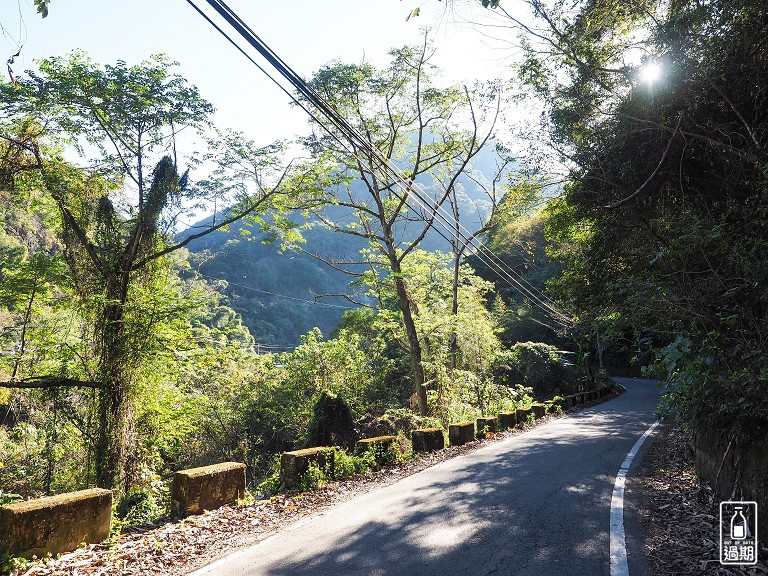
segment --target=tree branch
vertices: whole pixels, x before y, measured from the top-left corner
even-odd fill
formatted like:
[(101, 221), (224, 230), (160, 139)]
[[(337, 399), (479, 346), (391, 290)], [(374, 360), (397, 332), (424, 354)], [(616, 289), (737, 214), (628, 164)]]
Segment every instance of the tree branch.
[(668, 142), (663, 154), (656, 167), (641, 186), (630, 195), (609, 205), (603, 206), (604, 209), (614, 209), (619, 207), (630, 201), (642, 193), (659, 171), (666, 159), (680, 127), (683, 116), (682, 112), (679, 117), (674, 131)]
[(105, 388), (105, 383), (94, 381), (86, 381), (55, 376), (43, 376), (39, 377), (34, 377), (18, 380), (0, 382), (0, 388), (27, 389), (45, 389), (58, 387), (73, 388), (81, 387), (90, 388)]

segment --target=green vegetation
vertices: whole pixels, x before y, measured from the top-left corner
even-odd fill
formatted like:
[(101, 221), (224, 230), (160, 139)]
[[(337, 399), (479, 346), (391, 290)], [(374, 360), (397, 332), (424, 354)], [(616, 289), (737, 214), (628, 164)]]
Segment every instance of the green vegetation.
[[(334, 446), (331, 469), (311, 468), (305, 486), (360, 473), (408, 452), (348, 454), (359, 437), (392, 434), (406, 447), (408, 431), (519, 409), (523, 422), (566, 405), (564, 396), (596, 388), (595, 367), (632, 361), (665, 373), (665, 409), (679, 411), (690, 423), (755, 437), (768, 431), (766, 347), (766, 123), (767, 46), (760, 2), (721, 0), (709, 4), (628, 2), (617, 8), (587, 1), (568, 11), (560, 3), (529, 2), (542, 30), (524, 43), (525, 61), (517, 68), (519, 85), (541, 101), (550, 133), (549, 144), (570, 172), (561, 184), (537, 147), (513, 165), (503, 147), (490, 144), (503, 92), (497, 87), (444, 87), (428, 61), (428, 45), (393, 49), (388, 67), (333, 62), (312, 77), (311, 85), (376, 146), (348, 149), (319, 129), (299, 142), (312, 158), (290, 162), (291, 142), (259, 145), (240, 134), (210, 128), (211, 107), (163, 56), (135, 65), (98, 66), (82, 53), (45, 60), (16, 86), (0, 85), (0, 493), (0, 502), (96, 485), (117, 489), (116, 515), (125, 525), (149, 520), (166, 510), (166, 482), (174, 470), (225, 460), (246, 462), (249, 484), (268, 494), (279, 487), (274, 458), (283, 451), (315, 445)], [(486, 207), (469, 226), (534, 293), (524, 297), (453, 230), (437, 242), (434, 210), (412, 204), (418, 196), (460, 218)], [(174, 144), (181, 129), (196, 134), (197, 155), (177, 157)], [(652, 89), (638, 78), (644, 62), (663, 61), (664, 75)], [(478, 175), (471, 166), (500, 152), (498, 173)], [(176, 225), (182, 214), (209, 216), (184, 232)], [(395, 164), (407, 177), (398, 183), (377, 156)], [(556, 306), (572, 311), (573, 319), (550, 312)], [(308, 320), (316, 295), (320, 313)]]
[[(766, 198), (766, 84), (768, 80), (768, 48), (763, 3), (753, 0), (665, 3), (645, 0), (624, 2), (618, 7), (590, 1), (567, 6), (557, 2), (527, 1), (535, 20), (536, 35), (517, 20), (509, 23), (526, 37), (527, 57), (517, 71), (533, 97), (540, 98), (550, 130), (550, 141), (570, 168), (561, 198), (548, 204), (545, 215), (550, 257), (561, 264), (560, 272), (549, 286), (578, 314), (578, 344), (602, 359), (604, 354), (646, 365), (657, 357), (664, 381), (665, 409), (679, 412), (691, 427), (719, 429), (726, 438), (765, 439), (768, 428), (768, 374), (763, 363), (766, 353)], [(644, 75), (647, 66), (656, 66), (662, 73), (652, 82)]]

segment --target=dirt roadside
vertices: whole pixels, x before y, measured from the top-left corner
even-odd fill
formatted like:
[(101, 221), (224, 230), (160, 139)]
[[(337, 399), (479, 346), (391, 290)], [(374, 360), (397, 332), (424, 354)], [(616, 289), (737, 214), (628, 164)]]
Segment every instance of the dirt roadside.
[(640, 497), (637, 506), (640, 525), (645, 537), (644, 549), (650, 576), (695, 576), (707, 575), (730, 576), (751, 576), (768, 574), (766, 559), (768, 551), (764, 547), (757, 565), (743, 568), (731, 566), (722, 566), (719, 561), (719, 505), (709, 487), (698, 485), (690, 439), (678, 422), (664, 422), (658, 430), (655, 438), (632, 481), (637, 485), (636, 493)]

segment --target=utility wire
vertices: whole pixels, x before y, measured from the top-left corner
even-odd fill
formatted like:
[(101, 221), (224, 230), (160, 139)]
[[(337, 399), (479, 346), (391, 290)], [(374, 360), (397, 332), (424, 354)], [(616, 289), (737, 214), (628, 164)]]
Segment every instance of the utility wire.
[[(434, 214), (433, 220), (453, 236), (462, 239), (475, 250), (477, 256), (511, 286), (545, 311), (549, 316), (562, 325), (567, 325), (570, 321), (561, 311), (557, 309), (553, 302), (511, 269), (491, 251), (464, 234), (469, 232), (436, 202), (434, 206), (422, 195), (421, 191), (368, 141), (335, 110), (324, 102), (321, 97), (249, 28), (223, 1), (209, 0), (208, 3), (255, 48), (285, 78), (338, 128), (349, 142), (361, 148), (395, 178), (395, 184), (404, 189), (404, 193), (414, 192), (415, 199), (421, 208)], [(305, 107), (301, 106), (312, 118), (346, 149), (346, 144), (337, 137), (330, 129)], [(300, 106), (301, 102), (270, 75), (266, 75)], [(434, 228), (447, 242), (452, 243), (439, 229)], [(403, 184), (407, 179), (411, 185), (410, 189)], [(528, 289), (513, 276), (528, 284)], [(538, 295), (551, 302), (543, 302)], [(406, 205), (413, 210), (412, 206), (405, 201)], [(456, 224), (457, 232), (452, 226)]]
[[(561, 326), (571, 325), (570, 319), (552, 301), (510, 268), (492, 251), (475, 240), (466, 228), (436, 202), (426, 198), (422, 191), (387, 158), (325, 101), (273, 51), (267, 46), (245, 22), (221, 0), (207, 0), (208, 4), (278, 71), (297, 91), (326, 117), (352, 146), (361, 149), (379, 164), (380, 168), (394, 177), (395, 184), (403, 190), (404, 197), (399, 197), (394, 191), (389, 190), (413, 211), (419, 213), (406, 199), (413, 198), (421, 209), (433, 214), (431, 222), (422, 216), (447, 242), (452, 242), (433, 225), (438, 224), (454, 238), (462, 240), (475, 251), (475, 255), (502, 279), (543, 311)], [(186, 1), (242, 53), (328, 133), (353, 155), (357, 156), (354, 150), (350, 151), (342, 140), (295, 96), (253, 59), (225, 32), (194, 4), (192, 0)]]

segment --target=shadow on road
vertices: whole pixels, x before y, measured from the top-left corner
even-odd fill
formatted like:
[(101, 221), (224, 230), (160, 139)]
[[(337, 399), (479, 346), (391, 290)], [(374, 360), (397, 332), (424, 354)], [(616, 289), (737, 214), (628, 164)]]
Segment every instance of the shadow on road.
[[(609, 503), (616, 470), (637, 436), (645, 429), (650, 417), (646, 404), (633, 409), (631, 403), (623, 402), (614, 410), (598, 407), (549, 424), (544, 428), (502, 442), (509, 447), (490, 447), (474, 453), (471, 458), (458, 458), (443, 464), (451, 470), (428, 469), (423, 475), (435, 474), (433, 481), (407, 479), (387, 489), (396, 492), (370, 520), (349, 533), (311, 523), (301, 528), (312, 533), (313, 545), (298, 546), (264, 573), (271, 575), (348, 575), (471, 574), (590, 575), (607, 574), (608, 552)], [(314, 542), (322, 541), (324, 553), (317, 553)], [(354, 503), (345, 511), (352, 515)]]

